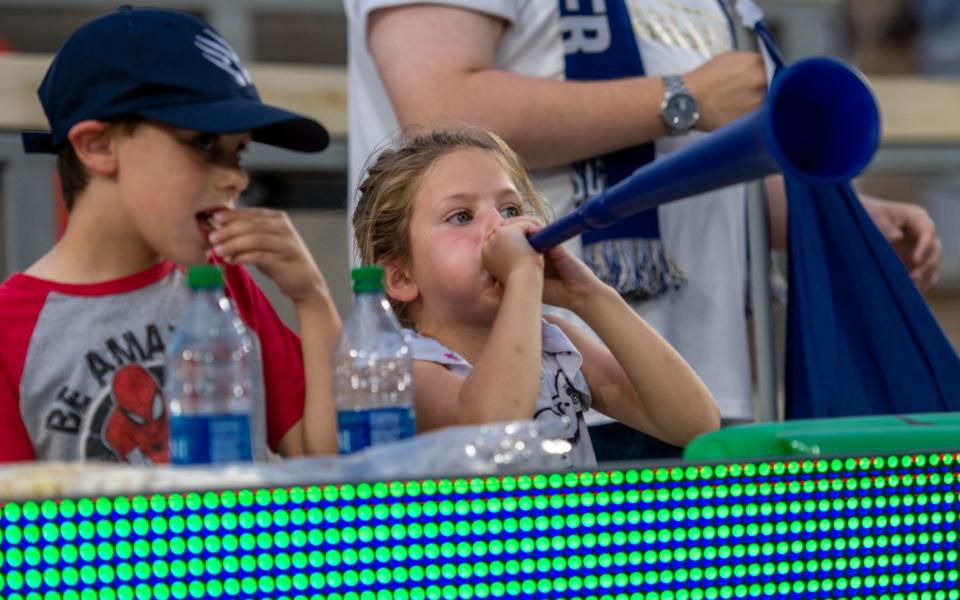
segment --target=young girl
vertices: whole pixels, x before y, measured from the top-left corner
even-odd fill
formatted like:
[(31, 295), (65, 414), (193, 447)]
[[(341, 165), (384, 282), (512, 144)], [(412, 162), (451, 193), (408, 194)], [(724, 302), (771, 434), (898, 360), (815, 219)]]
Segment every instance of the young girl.
[[(428, 133), (380, 154), (361, 186), (353, 223), (362, 262), (381, 264), (385, 269), (385, 290), (403, 326), (413, 329), (415, 409), (420, 432), (451, 425), (530, 419), (551, 420), (566, 428), (573, 467), (588, 467), (597, 464), (582, 415), (589, 407), (678, 446), (719, 426), (719, 412), (708, 390), (687, 363), (608, 286), (602, 283), (582, 262), (558, 246), (541, 255), (530, 246), (526, 237), (541, 228), (546, 211), (517, 155), (498, 136), (477, 128), (459, 131)], [(542, 303), (569, 309), (595, 331), (604, 345), (565, 320), (542, 314)]]

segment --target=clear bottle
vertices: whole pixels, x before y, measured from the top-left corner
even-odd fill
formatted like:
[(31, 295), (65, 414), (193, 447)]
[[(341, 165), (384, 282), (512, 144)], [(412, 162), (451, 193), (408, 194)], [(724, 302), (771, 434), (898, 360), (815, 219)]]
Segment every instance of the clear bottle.
[(341, 454), (351, 453), (369, 446), (413, 436), (415, 432), (415, 419), (413, 402), (412, 360), (409, 346), (385, 297), (383, 289), (383, 268), (378, 266), (365, 266), (352, 270), (354, 306), (344, 325), (333, 355), (333, 396), (337, 407), (338, 441)]
[(164, 390), (170, 412), (170, 462), (177, 464), (201, 464), (249, 461), (252, 457), (251, 419), (252, 399), (251, 369), (253, 342), (245, 326), (224, 294), (222, 273), (219, 267), (212, 265), (198, 265), (189, 267), (187, 279), (192, 293), (176, 325), (166, 355)]

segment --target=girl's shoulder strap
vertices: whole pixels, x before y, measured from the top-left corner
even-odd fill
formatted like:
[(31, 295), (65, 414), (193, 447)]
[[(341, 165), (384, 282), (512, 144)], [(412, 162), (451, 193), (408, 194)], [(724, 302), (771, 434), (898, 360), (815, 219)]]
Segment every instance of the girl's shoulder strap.
[(447, 348), (437, 340), (431, 337), (422, 335), (410, 329), (403, 329), (405, 334), (414, 360), (433, 362), (451, 367), (465, 367), (469, 368), (471, 365), (457, 353)]

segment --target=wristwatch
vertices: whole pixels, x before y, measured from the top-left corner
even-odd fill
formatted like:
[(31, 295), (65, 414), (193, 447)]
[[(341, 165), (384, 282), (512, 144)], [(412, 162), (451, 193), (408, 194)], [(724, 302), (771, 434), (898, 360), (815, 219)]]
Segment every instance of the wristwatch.
[(700, 110), (698, 102), (691, 94), (680, 75), (668, 75), (663, 78), (665, 88), (664, 97), (659, 110), (659, 114), (666, 124), (670, 135), (681, 135), (686, 133), (696, 125), (700, 116)]

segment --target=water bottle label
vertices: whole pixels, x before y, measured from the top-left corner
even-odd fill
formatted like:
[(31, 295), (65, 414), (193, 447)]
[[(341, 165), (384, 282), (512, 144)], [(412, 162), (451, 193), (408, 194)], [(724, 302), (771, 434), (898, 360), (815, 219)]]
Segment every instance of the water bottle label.
[(175, 464), (218, 464), (252, 460), (250, 425), (250, 417), (245, 414), (229, 414), (179, 415), (170, 419), (170, 450), (171, 462)]
[(414, 411), (410, 408), (392, 407), (367, 410), (346, 410), (338, 411), (337, 419), (338, 423), (338, 441), (341, 455), (358, 451), (368, 446), (394, 441), (413, 436), (415, 432)]

